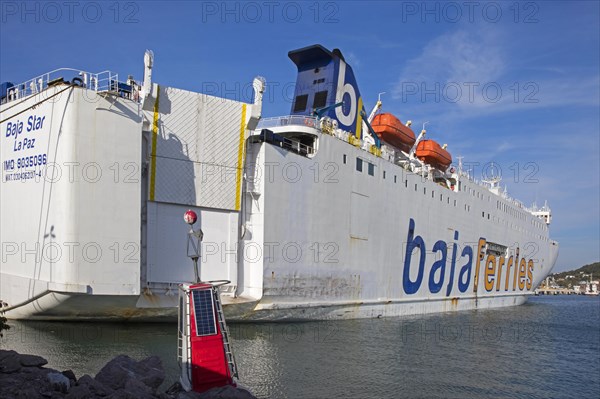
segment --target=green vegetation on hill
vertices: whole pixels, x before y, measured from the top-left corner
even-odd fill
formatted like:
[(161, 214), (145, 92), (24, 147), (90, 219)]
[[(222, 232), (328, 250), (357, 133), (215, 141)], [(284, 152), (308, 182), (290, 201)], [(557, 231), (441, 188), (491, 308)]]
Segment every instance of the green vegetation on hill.
[(557, 284), (563, 287), (570, 288), (575, 285), (579, 284), (580, 281), (589, 281), (589, 277), (590, 273), (593, 275), (593, 279), (596, 280), (600, 279), (600, 262), (596, 262), (581, 267), (575, 270), (568, 271), (557, 273), (552, 274), (552, 276), (555, 280)]

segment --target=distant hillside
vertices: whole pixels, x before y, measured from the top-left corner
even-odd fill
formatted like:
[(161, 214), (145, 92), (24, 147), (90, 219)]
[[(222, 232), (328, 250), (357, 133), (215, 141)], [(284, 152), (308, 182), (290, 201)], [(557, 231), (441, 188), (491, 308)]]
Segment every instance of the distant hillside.
[(564, 278), (568, 275), (574, 275), (578, 276), (582, 273), (585, 274), (589, 274), (591, 273), (599, 278), (600, 278), (600, 262), (594, 262), (596, 263), (589, 264), (581, 267), (575, 270), (562, 272), (558, 273), (554, 273), (553, 275), (555, 279), (560, 278)]
[(596, 262), (581, 267), (575, 270), (551, 274), (559, 285), (565, 287), (570, 287), (577, 284), (581, 281), (588, 281), (590, 272), (592, 274), (594, 280), (600, 280), (600, 262)]

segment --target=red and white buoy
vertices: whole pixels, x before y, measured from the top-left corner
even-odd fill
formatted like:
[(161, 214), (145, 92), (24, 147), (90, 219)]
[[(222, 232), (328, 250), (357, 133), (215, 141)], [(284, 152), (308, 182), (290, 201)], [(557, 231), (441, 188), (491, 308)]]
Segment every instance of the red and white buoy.
[(179, 332), (178, 357), (181, 369), (180, 384), (187, 391), (203, 392), (216, 387), (222, 387), (227, 385), (236, 386), (234, 378), (237, 378), (237, 369), (229, 341), (229, 336), (219, 297), (218, 286), (227, 282), (214, 283), (181, 284), (179, 292)]
[(222, 281), (201, 282), (198, 262), (200, 257), (200, 243), (203, 237), (203, 233), (201, 229), (194, 230), (193, 225), (199, 220), (196, 212), (189, 210), (184, 213), (184, 221), (189, 225), (187, 253), (193, 262), (196, 282), (179, 285), (178, 359), (181, 370), (180, 382), (183, 388), (187, 391), (203, 392), (216, 387), (222, 387), (227, 385), (236, 386), (237, 369), (229, 341), (229, 336), (220, 300), (219, 286), (230, 282)]

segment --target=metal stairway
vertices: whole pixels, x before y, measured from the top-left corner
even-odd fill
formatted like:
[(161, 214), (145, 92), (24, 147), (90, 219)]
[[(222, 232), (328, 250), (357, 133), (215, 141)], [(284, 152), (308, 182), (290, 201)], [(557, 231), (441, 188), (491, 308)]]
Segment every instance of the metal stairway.
[(223, 345), (226, 357), (232, 377), (238, 379), (238, 372), (237, 367), (231, 346), (229, 340), (229, 332), (226, 323), (221, 304), (220, 297), (219, 289), (216, 285), (213, 288), (213, 294), (215, 299), (215, 303), (219, 326), (222, 333), (223, 341)]
[[(177, 343), (178, 349), (177, 356), (180, 369), (184, 368), (189, 382), (192, 380), (192, 369), (191, 364), (192, 354), (191, 345), (184, 345), (184, 342), (188, 342), (191, 334), (191, 329), (190, 324), (184, 321), (189, 320), (189, 303), (183, 300), (180, 292), (180, 300), (179, 307), (182, 311), (178, 312), (178, 338)], [(189, 298), (186, 294), (184, 298)], [(184, 355), (184, 346), (185, 348), (185, 358)]]

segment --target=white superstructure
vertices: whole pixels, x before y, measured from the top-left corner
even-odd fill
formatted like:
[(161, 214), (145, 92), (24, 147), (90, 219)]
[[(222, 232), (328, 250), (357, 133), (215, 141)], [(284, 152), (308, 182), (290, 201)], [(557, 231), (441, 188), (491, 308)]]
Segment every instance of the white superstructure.
[(175, 319), (179, 283), (193, 281), (194, 270), (186, 255), (186, 226), (180, 217), (190, 208), (197, 212), (203, 235), (201, 265), (202, 280), (230, 280), (221, 293), (226, 312), (231, 319), (294, 319), (376, 317), (521, 304), (553, 267), (559, 246), (549, 238), (550, 209), (528, 209), (499, 190), (496, 183), (475, 183), (459, 166), (443, 173), (408, 153), (401, 152), (372, 135), (351, 70), (339, 52), (329, 53), (318, 45), (289, 53), (299, 69), (296, 98), (303, 100), (306, 79), (316, 83), (315, 106), (289, 116), (261, 120), (263, 78), (254, 80), (255, 101), (250, 104), (162, 86), (152, 82), (153, 55), (146, 53), (144, 83), (137, 84), (131, 77), (124, 85), (110, 72), (97, 74), (61, 69), (7, 89), (0, 106), (0, 163), (3, 169), (0, 196), (1, 240), (0, 298), (9, 304), (8, 317), (52, 319)]

